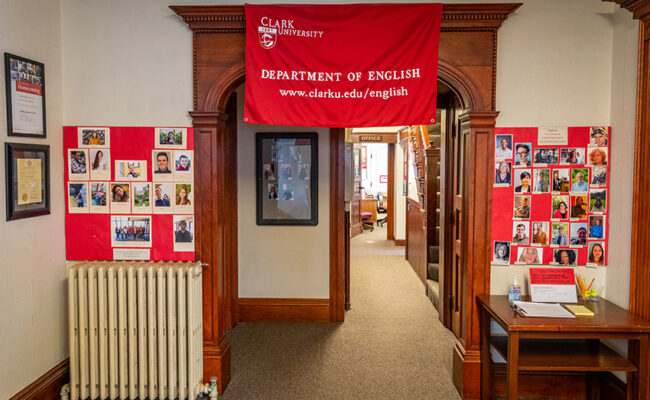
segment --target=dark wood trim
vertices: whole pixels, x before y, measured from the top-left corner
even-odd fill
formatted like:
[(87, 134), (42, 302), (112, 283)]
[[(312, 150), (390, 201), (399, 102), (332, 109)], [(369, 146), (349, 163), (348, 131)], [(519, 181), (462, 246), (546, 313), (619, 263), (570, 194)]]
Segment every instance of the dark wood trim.
[(330, 318), (329, 299), (269, 298), (239, 298), (238, 302), (239, 314), (239, 321), (244, 322), (329, 322)]
[(12, 397), (8, 400), (45, 400), (58, 399), (62, 387), (66, 384), (70, 382), (69, 369), (69, 360), (65, 359)]
[(406, 240), (394, 240), (395, 247), (396, 246), (406, 246)]
[(388, 197), (387, 212), (387, 240), (395, 240), (395, 165), (395, 156), (396, 146), (393, 142), (388, 145), (388, 176), (387, 193)]
[(340, 322), (344, 321), (345, 301), (345, 235), (349, 234), (345, 229), (345, 205), (344, 201), (345, 181), (345, 128), (331, 128), (330, 133), (330, 295), (329, 302), (330, 322)]
[(350, 224), (351, 220), (350, 211), (346, 211), (345, 214), (345, 246), (344, 245), (345, 253), (345, 310), (347, 311), (351, 309), (350, 276), (350, 272), (351, 260), (350, 256), (351, 232), (351, 228)]

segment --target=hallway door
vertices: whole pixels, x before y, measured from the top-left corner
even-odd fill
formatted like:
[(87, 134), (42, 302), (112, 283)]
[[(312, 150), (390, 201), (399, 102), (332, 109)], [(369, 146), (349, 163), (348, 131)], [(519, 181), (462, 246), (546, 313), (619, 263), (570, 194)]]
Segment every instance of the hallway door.
[(362, 229), (361, 212), (361, 147), (359, 144), (355, 144), (353, 150), (353, 167), (354, 171), (353, 190), (353, 197), (350, 205), (351, 217), (350, 226), (351, 238), (361, 233)]
[(464, 237), (463, 232), (464, 202), (465, 151), (469, 137), (465, 132), (469, 133), (469, 125), (465, 126), (457, 119), (452, 129), (451, 151), (453, 164), (452, 171), (452, 179), (451, 186), (453, 197), (451, 207), (452, 237), (451, 244), (452, 271), (451, 282), (451, 314), (452, 330), (458, 338), (462, 336), (463, 288), (463, 283), (466, 278), (464, 271), (463, 248)]

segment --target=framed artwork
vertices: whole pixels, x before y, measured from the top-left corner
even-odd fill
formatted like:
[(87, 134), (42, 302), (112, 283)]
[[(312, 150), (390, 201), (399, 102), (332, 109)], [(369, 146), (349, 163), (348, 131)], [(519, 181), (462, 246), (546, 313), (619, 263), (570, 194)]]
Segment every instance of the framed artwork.
[(256, 137), (256, 181), (257, 185), (256, 206), (256, 217), (258, 225), (309, 225), (314, 226), (318, 224), (318, 137), (316, 133), (265, 133), (257, 132)]
[(7, 118), (7, 130), (8, 136), (18, 136), (36, 138), (46, 138), (45, 91), (44, 64), (8, 53), (4, 53)]
[(7, 221), (47, 214), (50, 214), (50, 185), (49, 162), (49, 146), (18, 143), (5, 143), (6, 175), (6, 217)]

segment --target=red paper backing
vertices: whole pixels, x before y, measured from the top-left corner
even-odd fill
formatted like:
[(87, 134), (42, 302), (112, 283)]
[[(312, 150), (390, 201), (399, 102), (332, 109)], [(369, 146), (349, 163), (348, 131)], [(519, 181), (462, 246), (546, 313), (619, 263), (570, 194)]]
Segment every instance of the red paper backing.
[[(507, 187), (493, 187), (492, 194), (492, 241), (491, 252), (494, 253), (494, 241), (504, 241), (511, 242), (513, 235), (513, 213), (514, 203), (515, 173), (518, 168), (512, 168), (511, 179), (511, 185)], [(538, 148), (554, 148), (581, 147), (585, 148), (585, 164), (588, 160), (587, 149), (590, 139), (590, 127), (568, 127), (568, 144), (561, 146), (537, 146), (538, 128), (495, 128), (494, 139), (498, 135), (512, 135), (512, 143), (513, 157), (516, 156), (514, 145), (521, 142), (532, 142), (531, 159), (534, 163), (534, 150)], [(609, 252), (608, 239), (609, 215), (611, 142), (611, 128), (607, 128), (609, 133), (608, 138), (607, 182), (606, 186), (601, 185), (599, 189), (607, 189), (606, 213), (601, 214), (604, 216), (603, 239), (588, 239), (587, 246), (577, 249), (578, 255), (576, 266), (586, 265), (588, 257), (588, 244), (592, 242), (605, 242), (605, 248), (604, 264), (606, 266)], [(550, 244), (552, 233), (552, 223), (557, 221), (551, 221), (551, 203), (552, 193), (535, 193), (531, 191), (531, 218), (521, 222), (529, 222), (529, 236), (532, 243), (532, 222), (549, 222), (548, 240)], [(584, 164), (562, 165), (558, 161), (558, 165), (550, 165), (546, 167), (521, 167), (531, 170), (531, 187), (533, 183), (534, 169), (551, 169), (551, 180), (552, 178), (552, 170), (556, 168), (586, 168), (590, 170), (590, 182), (592, 178), (591, 167)], [(549, 264), (553, 261), (553, 254), (555, 249), (565, 248), (569, 250), (570, 246), (552, 247), (548, 246), (540, 246), (543, 250), (542, 264)], [(511, 244), (510, 263), (514, 264), (517, 260), (518, 245)], [(495, 161), (493, 166), (492, 185), (495, 181)], [(588, 213), (587, 219), (578, 222), (588, 222), (588, 217), (593, 214)], [(567, 220), (562, 221), (570, 224), (574, 221)], [(570, 232), (566, 233), (570, 241)], [(493, 160), (495, 146), (493, 143)], [(514, 161), (513, 158), (505, 161)], [(521, 247), (537, 247), (535, 246), (525, 246)]]
[[(68, 149), (77, 148), (88, 148), (78, 146), (78, 126), (64, 127), (64, 175), (66, 214), (65, 226), (66, 230), (66, 260), (113, 260), (113, 247), (111, 243), (111, 214), (69, 213), (67, 196), (68, 172)], [(147, 160), (147, 178), (151, 183), (152, 175), (152, 152), (154, 148), (155, 127), (114, 127), (110, 126), (110, 147), (111, 181), (115, 181), (115, 160)], [(173, 252), (173, 214), (152, 214), (152, 247), (145, 248), (150, 250), (151, 261), (195, 261), (195, 252)], [(193, 128), (187, 128), (187, 150), (193, 150), (194, 146)]]

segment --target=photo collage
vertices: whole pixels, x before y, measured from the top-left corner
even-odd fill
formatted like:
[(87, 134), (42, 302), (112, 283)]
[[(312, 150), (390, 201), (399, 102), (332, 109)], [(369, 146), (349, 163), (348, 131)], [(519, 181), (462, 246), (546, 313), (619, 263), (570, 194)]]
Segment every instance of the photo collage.
[[(125, 151), (120, 145), (126, 137), (110, 137), (123, 132), (125, 128), (93, 127), (78, 127), (73, 147), (66, 146), (67, 183), (66, 194), (69, 214), (110, 214), (110, 244), (112, 248), (152, 247), (153, 235), (151, 230), (162, 228), (152, 220), (156, 214), (170, 214), (171, 220), (165, 228), (168, 232), (162, 233), (162, 237), (168, 237), (173, 244), (173, 252), (194, 252), (194, 166), (193, 151), (188, 145), (187, 128), (149, 128), (147, 137), (138, 138), (141, 142), (150, 143), (146, 146), (133, 146)], [(155, 234), (161, 238), (161, 231)]]
[(495, 145), (493, 195), (493, 259), (492, 263), (498, 265), (519, 264), (573, 266), (577, 265), (596, 266), (606, 265), (609, 165), (610, 127), (595, 126), (582, 128), (569, 128), (567, 141), (569, 145), (538, 145), (537, 130), (533, 128), (496, 128), (495, 133)]

